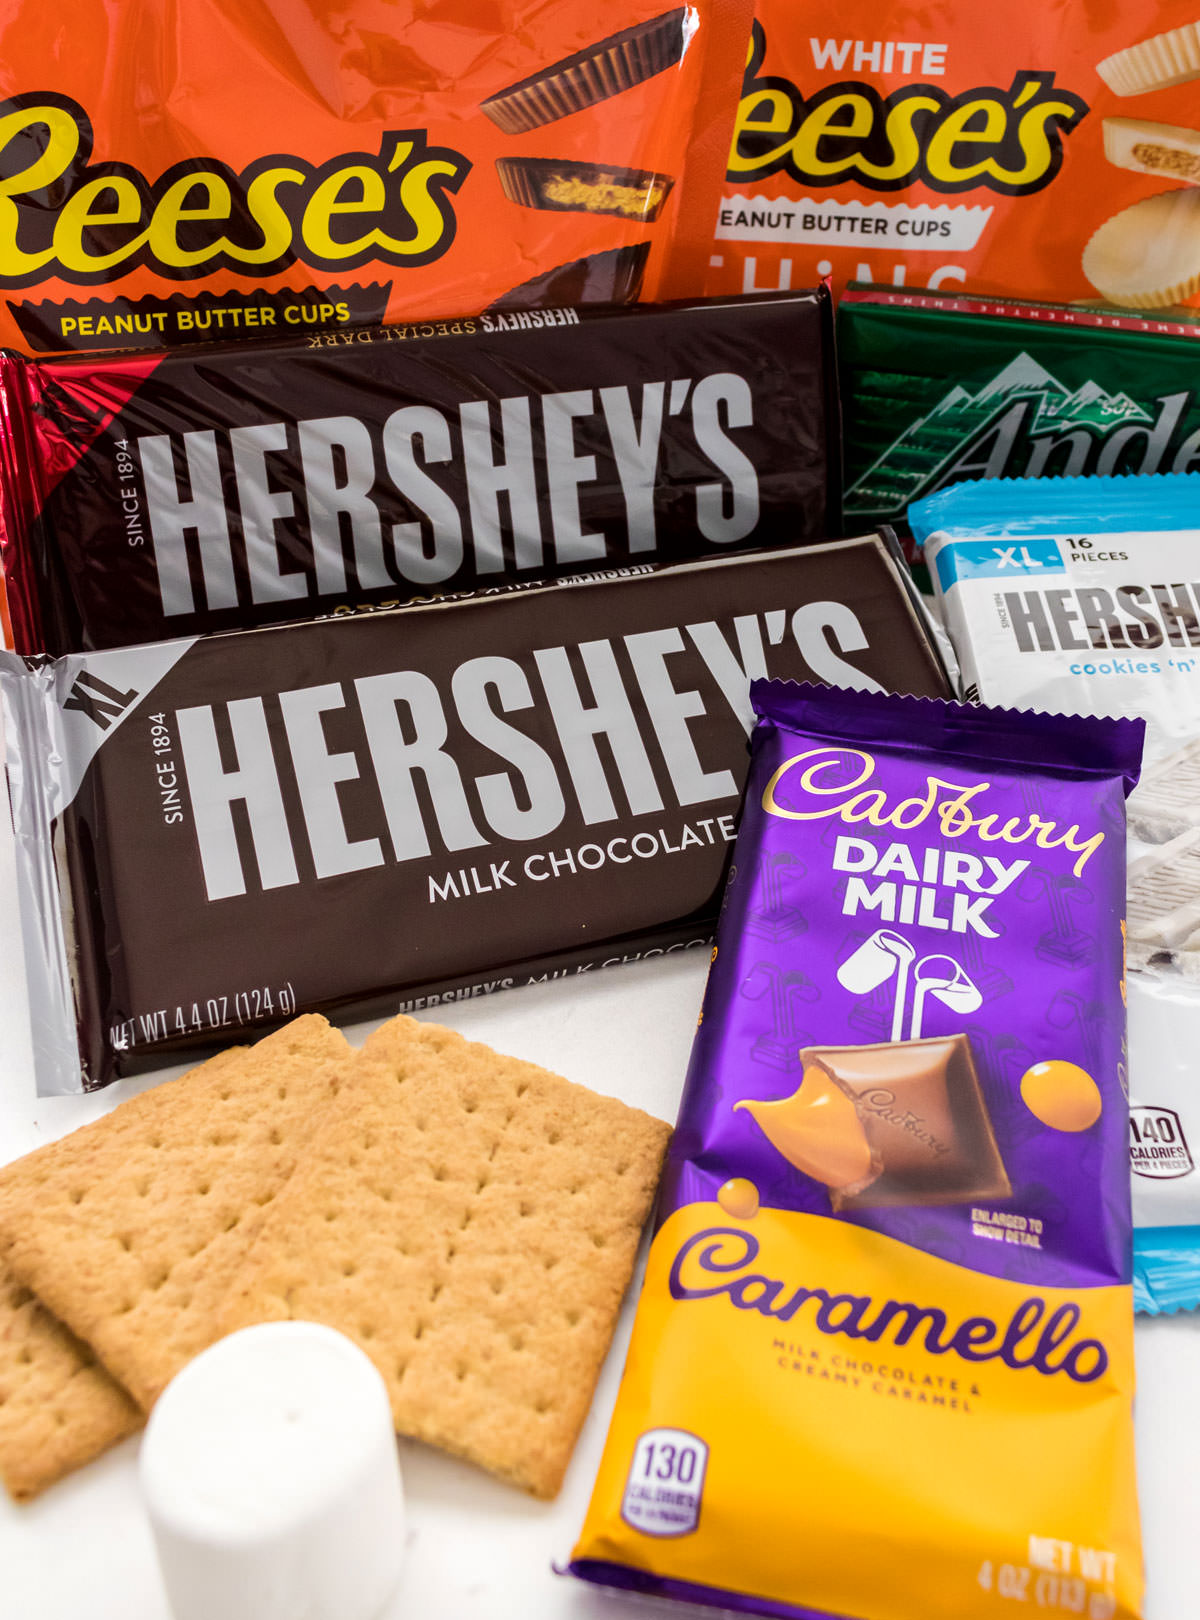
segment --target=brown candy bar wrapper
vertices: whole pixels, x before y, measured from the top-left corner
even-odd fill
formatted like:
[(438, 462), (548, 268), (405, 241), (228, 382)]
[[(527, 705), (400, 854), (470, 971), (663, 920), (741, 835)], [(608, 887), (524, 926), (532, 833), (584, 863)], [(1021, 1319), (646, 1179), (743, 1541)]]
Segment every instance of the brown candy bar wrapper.
[[(627, 309), (523, 308), (513, 294), (479, 316), (325, 334), (307, 340), (37, 361), (0, 356), (0, 536), (17, 651), (57, 654), (309, 617), (315, 613), (635, 563), (709, 556), (822, 536), (838, 528), (838, 415), (830, 295), (822, 288), (761, 301), (732, 300)], [(553, 292), (581, 296), (593, 277), (616, 284), (641, 271), (625, 249), (552, 272)]]
[(933, 694), (947, 690), (942, 665), (897, 560), (875, 537), (493, 592), (265, 629), (29, 662), (4, 654), (10, 786), (22, 835), (21, 895), (42, 1089), (76, 1089), (172, 1060), (182, 1050), (234, 1041), (308, 1009), (346, 1017), (380, 1016), (705, 942), (711, 928), (745, 775), (749, 678), (764, 673)]

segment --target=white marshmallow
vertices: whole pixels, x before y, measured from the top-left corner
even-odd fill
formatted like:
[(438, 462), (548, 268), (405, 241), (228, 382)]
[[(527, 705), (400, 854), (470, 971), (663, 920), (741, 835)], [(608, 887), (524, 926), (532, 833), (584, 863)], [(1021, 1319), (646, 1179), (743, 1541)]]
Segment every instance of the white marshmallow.
[(385, 1386), (374, 1364), (349, 1339), (329, 1328), (306, 1322), (279, 1322), (242, 1329), (208, 1348), (178, 1373), (154, 1407), (142, 1444), (139, 1475), (175, 1620), (376, 1620), (398, 1581), (405, 1543), (404, 1505), (396, 1443)]

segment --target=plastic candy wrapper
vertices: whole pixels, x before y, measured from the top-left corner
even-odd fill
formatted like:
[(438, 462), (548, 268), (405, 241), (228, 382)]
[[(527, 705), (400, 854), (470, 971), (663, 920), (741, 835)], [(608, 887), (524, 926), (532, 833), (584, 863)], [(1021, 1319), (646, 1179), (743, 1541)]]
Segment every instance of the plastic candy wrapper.
[[(955, 485), (909, 508), (913, 531), (924, 550), (969, 697), (1066, 714), (1143, 716), (1147, 722), (1146, 771), (1130, 802), (1128, 949), (1130, 971), (1130, 1142), (1135, 1230), (1135, 1297), (1139, 1309), (1153, 1311), (1200, 1305), (1200, 1102), (1195, 1081), (1196, 1052), (1200, 1049), (1200, 585), (1200, 473), (1131, 479), (1101, 478)], [(1088, 922), (1082, 897), (1066, 888), (1057, 895), (1062, 949), (1087, 955)], [(1085, 998), (1070, 1003), (1083, 1024), (1093, 1016)]]
[(12, 0), (5, 9), (0, 91), (0, 345), (32, 351), (162, 346), (511, 308), (699, 295), (736, 97), (732, 71), (750, 26), (749, 0), (698, 0), (672, 8), (657, 0), (621, 0), (596, 9), (571, 0), (439, 0), (348, 0), (333, 7), (314, 0), (202, 0), (182, 8), (168, 0), (76, 0), (67, 29), (36, 0)]
[(949, 294), (912, 293), (881, 287), (851, 287), (841, 298), (838, 313), (838, 351), (845, 422), (846, 521), (865, 527), (883, 521), (902, 529), (909, 504), (958, 480), (1164, 473), (1189, 470), (1200, 451), (1200, 322), (1181, 313), (1172, 317)]
[(773, 298), (609, 309), (551, 309), (379, 327), (280, 341), (46, 360), (0, 357), (0, 539), (18, 652), (55, 653), (138, 643), (623, 564), (679, 559), (823, 536), (838, 529), (838, 416), (830, 296), (825, 288)]
[(746, 767), (750, 678), (764, 673), (941, 696), (950, 690), (938, 651), (900, 559), (875, 537), (590, 576), (265, 628), (56, 658), (0, 656), (20, 901), (40, 1091), (77, 1091), (285, 1021), (299, 1010), (351, 1017), (387, 1016), (707, 942), (715, 915)]
[[(1011, 1608), (1135, 1620), (1143, 1597), (1131, 1415), (1133, 1382), (1122, 972), (1124, 796), (1137, 774), (1142, 728), (1138, 721), (1076, 720), (760, 682), (746, 803), (620, 1394), (573, 1570), (588, 1580), (743, 1612), (807, 1620), (986, 1620)], [(1089, 948), (1081, 962), (1058, 951), (1060, 889), (1083, 895)]]
[(1076, 0), (1071, 4), (963, 5), (956, 0), (845, 0), (834, 9), (792, 0), (758, 0), (715, 235), (708, 289), (714, 293), (808, 285), (828, 272), (839, 288), (851, 280), (942, 291), (967, 290), (1158, 309), (1192, 300), (1200, 289), (1200, 130), (1195, 81), (1200, 78), (1200, 29), (1194, 0)]

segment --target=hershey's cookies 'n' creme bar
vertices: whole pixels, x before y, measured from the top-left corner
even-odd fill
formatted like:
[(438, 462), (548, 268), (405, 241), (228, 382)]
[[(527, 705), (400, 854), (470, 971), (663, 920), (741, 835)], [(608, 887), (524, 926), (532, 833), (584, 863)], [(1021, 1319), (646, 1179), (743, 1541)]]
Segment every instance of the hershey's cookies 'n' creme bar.
[(1127, 898), (1127, 925), (1130, 944), (1174, 951), (1191, 949), (1193, 941), (1200, 932), (1200, 827), (1189, 829), (1154, 852), (1134, 862), (1130, 865)]
[(1144, 774), (1129, 802), (1130, 828), (1136, 836), (1148, 842), (1164, 843), (1200, 825), (1200, 738), (1161, 759)]

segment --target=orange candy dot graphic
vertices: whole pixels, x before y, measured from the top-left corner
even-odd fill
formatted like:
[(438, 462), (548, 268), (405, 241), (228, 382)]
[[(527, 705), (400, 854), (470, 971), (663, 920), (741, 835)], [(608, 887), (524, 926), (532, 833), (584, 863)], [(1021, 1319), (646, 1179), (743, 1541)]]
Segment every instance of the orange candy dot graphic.
[(747, 1178), (731, 1178), (721, 1186), (717, 1196), (718, 1203), (724, 1212), (734, 1218), (745, 1220), (752, 1219), (759, 1209), (760, 1200), (758, 1190), (754, 1183)]
[(1088, 1129), (1099, 1119), (1102, 1109), (1101, 1093), (1094, 1079), (1080, 1066), (1065, 1060), (1047, 1060), (1031, 1066), (1022, 1077), (1020, 1087), (1022, 1099), (1033, 1114), (1044, 1124), (1058, 1131), (1079, 1132)]

